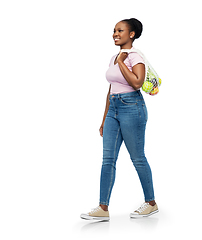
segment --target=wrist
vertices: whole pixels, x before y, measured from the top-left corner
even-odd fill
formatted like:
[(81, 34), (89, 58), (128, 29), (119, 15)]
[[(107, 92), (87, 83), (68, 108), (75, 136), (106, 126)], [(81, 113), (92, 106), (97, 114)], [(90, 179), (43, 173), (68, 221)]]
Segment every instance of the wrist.
[(117, 59), (117, 63), (123, 64), (122, 63), (124, 64), (125, 59)]
[(121, 65), (122, 64), (124, 64), (124, 61), (122, 60), (117, 60), (117, 63)]

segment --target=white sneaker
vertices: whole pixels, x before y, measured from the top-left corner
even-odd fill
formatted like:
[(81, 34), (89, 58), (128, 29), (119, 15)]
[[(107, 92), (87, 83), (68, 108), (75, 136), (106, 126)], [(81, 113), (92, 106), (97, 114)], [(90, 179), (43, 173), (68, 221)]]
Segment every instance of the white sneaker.
[(94, 209), (90, 212), (86, 214), (82, 214), (79, 216), (83, 219), (88, 220), (93, 220), (108, 221), (110, 220), (109, 213), (109, 211), (104, 211), (99, 205), (98, 207)]
[(154, 206), (152, 206), (148, 203), (145, 202), (145, 203), (141, 205), (141, 207), (137, 209), (137, 210), (130, 214), (131, 219), (132, 218), (136, 218), (147, 217), (158, 212), (159, 211), (156, 203)]

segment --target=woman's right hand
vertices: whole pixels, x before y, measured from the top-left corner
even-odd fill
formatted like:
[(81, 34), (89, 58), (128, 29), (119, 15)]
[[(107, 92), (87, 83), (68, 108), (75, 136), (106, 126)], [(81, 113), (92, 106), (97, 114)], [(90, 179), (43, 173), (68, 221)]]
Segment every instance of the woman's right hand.
[(102, 124), (99, 130), (100, 134), (101, 137), (103, 137), (103, 127)]

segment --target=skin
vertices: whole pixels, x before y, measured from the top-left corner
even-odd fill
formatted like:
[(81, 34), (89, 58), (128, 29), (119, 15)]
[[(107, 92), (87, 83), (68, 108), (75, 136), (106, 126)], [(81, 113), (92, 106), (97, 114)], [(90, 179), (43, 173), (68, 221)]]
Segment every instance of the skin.
[[(128, 69), (124, 62), (128, 55), (128, 53), (124, 53), (120, 52), (119, 53), (116, 58), (114, 64), (118, 64), (121, 71), (124, 77), (130, 86), (131, 86), (136, 90), (140, 89), (144, 81), (145, 75), (145, 65), (141, 63), (137, 64), (132, 68), (132, 72)], [(127, 23), (125, 22), (118, 22), (115, 27), (113, 37), (115, 45), (120, 47), (120, 51), (122, 49), (131, 49), (135, 35), (135, 31), (130, 31), (130, 29)], [(99, 130), (101, 136), (103, 137), (103, 129), (106, 116), (110, 105), (109, 98), (110, 93), (111, 85), (110, 85), (106, 100), (106, 105), (104, 113), (103, 120), (101, 126)], [(108, 207), (109, 206), (100, 204), (101, 208), (105, 211), (108, 211)], [(156, 204), (154, 199), (153, 201), (149, 202), (149, 204), (153, 206)]]

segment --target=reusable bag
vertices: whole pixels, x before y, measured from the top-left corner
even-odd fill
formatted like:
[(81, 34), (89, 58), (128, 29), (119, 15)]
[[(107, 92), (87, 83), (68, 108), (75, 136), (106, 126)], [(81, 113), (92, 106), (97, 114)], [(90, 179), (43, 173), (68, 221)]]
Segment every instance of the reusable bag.
[(159, 91), (159, 87), (161, 86), (161, 82), (162, 82), (158, 75), (149, 62), (142, 52), (140, 50), (133, 48), (131, 49), (122, 49), (121, 52), (125, 52), (129, 53), (134, 52), (138, 53), (143, 59), (145, 63), (145, 77), (144, 82), (142, 86), (142, 90), (147, 93), (151, 95), (156, 95)]

